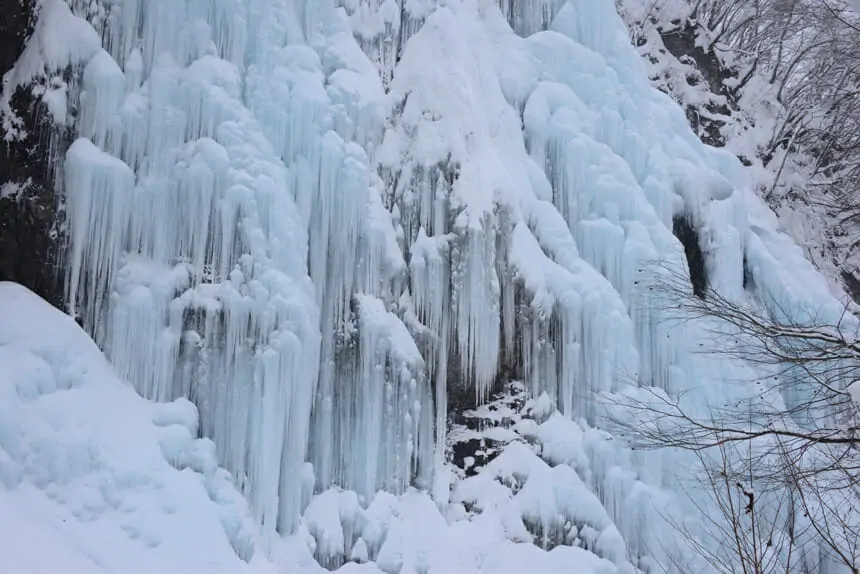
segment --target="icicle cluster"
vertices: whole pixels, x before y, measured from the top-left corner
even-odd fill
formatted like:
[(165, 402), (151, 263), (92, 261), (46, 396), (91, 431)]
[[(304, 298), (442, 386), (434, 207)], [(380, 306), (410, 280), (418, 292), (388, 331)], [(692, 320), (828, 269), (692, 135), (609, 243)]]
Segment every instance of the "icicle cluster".
[[(78, 86), (80, 138), (67, 153), (64, 171), (71, 242), (68, 264), (68, 301), (120, 370), (147, 397), (162, 401), (188, 395), (200, 409), (202, 432), (216, 441), (220, 461), (234, 474), (267, 532), (293, 530), (307, 501), (302, 491), (310, 480), (320, 492), (334, 485), (356, 491), (366, 502), (381, 488), (398, 494), (413, 484), (432, 490), (439, 504), (447, 500), (443, 453), (450, 390), (482, 400), (505, 378), (521, 378), (531, 397), (548, 397), (563, 415), (592, 425), (601, 422), (600, 396), (633, 382), (676, 392), (714, 367), (690, 351), (689, 331), (666, 324), (644, 281), (659, 260), (665, 268), (685, 269), (684, 250), (671, 233), (673, 215), (690, 212), (702, 227), (709, 274), (728, 293), (741, 293), (744, 256), (757, 269), (799, 266), (778, 238), (747, 222), (763, 216), (737, 186), (737, 161), (703, 146), (690, 131), (682, 110), (651, 88), (610, 0), (399, 1), (267, 0), (113, 0), (103, 3), (103, 48), (87, 61)], [(619, 531), (645, 549), (641, 520), (623, 512), (636, 471), (664, 482), (664, 459), (634, 459), (600, 450), (590, 481)], [(789, 278), (777, 277), (767, 289), (780, 300), (793, 296)], [(764, 284), (779, 272), (755, 271)]]
[(384, 189), (368, 154), (380, 140), (384, 123), (384, 92), (376, 67), (363, 55), (349, 29), (331, 3), (270, 0), (175, 3), (119, 0), (104, 5), (104, 46), (83, 68), (79, 91), (79, 138), (66, 155), (64, 173), (72, 239), (68, 267), (68, 303), (105, 349), (117, 367), (147, 397), (160, 401), (188, 395), (200, 407), (202, 431), (218, 444), (220, 461), (233, 472), (267, 531), (292, 531), (301, 510), (304, 461), (310, 459), (320, 489), (336, 484), (370, 496), (382, 487), (398, 493), (414, 482), (428, 484), (432, 472), (434, 405), (424, 361), (398, 311), (406, 270), (392, 213), (383, 205)]

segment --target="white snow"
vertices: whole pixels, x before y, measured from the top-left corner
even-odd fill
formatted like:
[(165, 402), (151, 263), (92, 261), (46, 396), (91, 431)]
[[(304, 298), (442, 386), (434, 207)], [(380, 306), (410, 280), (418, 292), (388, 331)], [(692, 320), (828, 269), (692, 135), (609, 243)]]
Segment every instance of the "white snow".
[(849, 385), (846, 390), (850, 397), (854, 405), (860, 410), (860, 381), (855, 381)]
[(196, 438), (196, 408), (186, 401), (156, 405), (143, 399), (118, 378), (95, 344), (73, 321), (25, 289), (13, 283), (0, 283), (0, 475), (0, 553), (4, 570), (12, 573), (63, 572), (242, 572), (247, 566), (239, 557), (253, 558), (257, 530), (243, 499), (233, 487), (229, 475), (217, 465), (211, 440)]
[(16, 200), (20, 197), (21, 193), (27, 186), (27, 184), (22, 184), (14, 182), (5, 182), (0, 185), (0, 199)]
[[(100, 48), (100, 38), (87, 21), (74, 15), (65, 0), (38, 0), (38, 18), (34, 30), (21, 55), (11, 70), (4, 74), (0, 88), (0, 120), (5, 138), (10, 139), (20, 136), (20, 119), (15, 116), (10, 106), (12, 96), (19, 87), (27, 87), (32, 82), (42, 77), (88, 61)], [(52, 89), (47, 96), (49, 107), (55, 118), (65, 120), (65, 94)]]

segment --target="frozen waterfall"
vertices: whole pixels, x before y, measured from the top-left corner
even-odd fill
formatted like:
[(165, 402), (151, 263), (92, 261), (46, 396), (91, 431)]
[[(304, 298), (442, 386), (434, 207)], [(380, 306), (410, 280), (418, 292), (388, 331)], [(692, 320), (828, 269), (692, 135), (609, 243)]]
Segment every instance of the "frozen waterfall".
[[(67, 302), (124, 377), (145, 397), (164, 402), (186, 395), (199, 407), (202, 434), (213, 439), (220, 463), (230, 470), (267, 533), (293, 531), (312, 494), (335, 486), (354, 491), (367, 503), (379, 489), (398, 494), (411, 485), (430, 491), (442, 506), (450, 495), (444, 453), (450, 390), (467, 391), (478, 405), (510, 378), (520, 380), (531, 398), (547, 395), (561, 413), (585, 426), (599, 426), (603, 410), (597, 397), (639, 383), (672, 393), (721, 381), (743, 365), (718, 365), (695, 352), (696, 326), (668, 327), (648, 292), (647, 277), (663, 268), (686, 269), (683, 247), (672, 234), (672, 218), (682, 213), (697, 225), (711, 283), (732, 297), (742, 293), (744, 259), (762, 293), (790, 309), (812, 300), (828, 301), (834, 314), (842, 310), (796, 247), (778, 233), (772, 215), (744, 186), (740, 165), (731, 155), (705, 146), (692, 134), (682, 109), (652, 87), (611, 0), (68, 0), (43, 0), (43, 15), (81, 27), (86, 19), (102, 42), (61, 56), (41, 47), (47, 66), (76, 63), (81, 71), (69, 85), (69, 106), (79, 137), (66, 153), (62, 173), (70, 246), (67, 262)], [(643, 479), (659, 487), (670, 485), (675, 468), (661, 453), (632, 454), (593, 452), (596, 471), (587, 479), (629, 546), (648, 546), (640, 512), (625, 512), (631, 484)]]

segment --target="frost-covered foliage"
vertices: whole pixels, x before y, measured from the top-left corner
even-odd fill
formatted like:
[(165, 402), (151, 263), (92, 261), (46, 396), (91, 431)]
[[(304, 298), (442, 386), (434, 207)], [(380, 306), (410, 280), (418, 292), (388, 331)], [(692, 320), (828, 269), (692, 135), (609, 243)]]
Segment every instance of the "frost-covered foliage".
[[(665, 267), (688, 275), (685, 251), (671, 230), (679, 214), (695, 229), (709, 286), (735, 298), (744, 293), (744, 260), (760, 296), (794, 312), (814, 305), (837, 317), (842, 309), (763, 204), (746, 187), (736, 158), (703, 145), (689, 127), (683, 109), (653, 87), (610, 0), (495, 2), (488, 0), (407, 1), (258, 0), (113, 0), (98, 4), (73, 1), (63, 14), (101, 43), (74, 48), (82, 69), (68, 95), (79, 137), (63, 158), (71, 249), (67, 261), (67, 302), (122, 375), (146, 398), (167, 402), (185, 396), (200, 409), (200, 433), (214, 441), (217, 459), (231, 472), (270, 542), (274, 533), (311, 533), (317, 558), (328, 567), (373, 556), (383, 572), (426, 571), (421, 544), (437, 544), (409, 534), (413, 519), (440, 525), (460, 501), (482, 512), (471, 522), (455, 521), (449, 536), (487, 520), (494, 539), (580, 542), (621, 572), (652, 567), (655, 555), (666, 554), (659, 515), (640, 510), (674, 484), (679, 466), (670, 453), (634, 453), (601, 433), (600, 445), (543, 460), (517, 439), (478, 474), (455, 485), (445, 459), (448, 414), (477, 405), (514, 378), (563, 434), (592, 433), (606, 413), (598, 398), (639, 385), (714, 401), (732, 400), (721, 383), (746, 373), (741, 363), (715, 364), (696, 353), (700, 325), (669, 326), (650, 295), (648, 277)], [(399, 504), (421, 506), (386, 538), (357, 518), (385, 510), (391, 497), (406, 492)], [(584, 554), (566, 547), (539, 556), (552, 556)], [(400, 541), (387, 559), (382, 551), (388, 539)], [(512, 498), (486, 500), (503, 487)], [(44, 64), (51, 48), (34, 44)]]

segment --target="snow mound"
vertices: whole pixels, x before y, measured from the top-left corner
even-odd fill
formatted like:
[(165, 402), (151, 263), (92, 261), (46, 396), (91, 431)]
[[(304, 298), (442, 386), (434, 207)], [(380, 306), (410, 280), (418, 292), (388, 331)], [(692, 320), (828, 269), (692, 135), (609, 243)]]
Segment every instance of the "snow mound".
[(242, 559), (253, 558), (256, 532), (244, 500), (232, 486), (228, 473), (217, 466), (212, 441), (197, 439), (197, 409), (185, 400), (156, 405), (139, 397), (130, 386), (119, 380), (96, 345), (73, 320), (19, 285), (0, 282), (0, 517), (0, 550), (4, 572), (33, 574), (43, 572), (238, 572), (249, 566)]
[[(456, 502), (442, 510), (427, 493), (412, 489), (397, 497), (381, 490), (363, 509), (353, 492), (331, 489), (314, 497), (306, 511), (298, 533), (287, 537), (274, 556), (278, 563), (295, 565), (314, 574), (323, 574), (329, 570), (343, 574), (458, 573), (521, 573), (526, 566), (533, 572), (570, 572), (578, 574), (609, 574), (634, 572), (632, 565), (627, 561), (623, 543), (592, 494), (569, 491), (559, 482), (560, 489), (572, 494), (563, 504), (582, 506), (581, 515), (591, 514), (603, 523), (604, 530), (568, 528), (567, 533), (577, 540), (576, 544), (555, 546), (548, 550), (535, 543), (519, 518), (520, 514), (528, 514), (534, 506), (531, 501), (523, 501), (523, 495), (498, 497), (499, 507), (475, 513), (466, 510), (462, 503)], [(510, 455), (499, 456), (528, 465), (543, 465), (549, 472), (549, 467), (519, 442), (520, 449), (510, 448)], [(554, 470), (559, 479), (577, 477), (570, 467), (560, 465)], [(495, 477), (486, 471), (487, 480), (479, 485), (485, 488)], [(532, 490), (547, 486), (534, 479)], [(587, 541), (576, 538), (579, 531)]]

